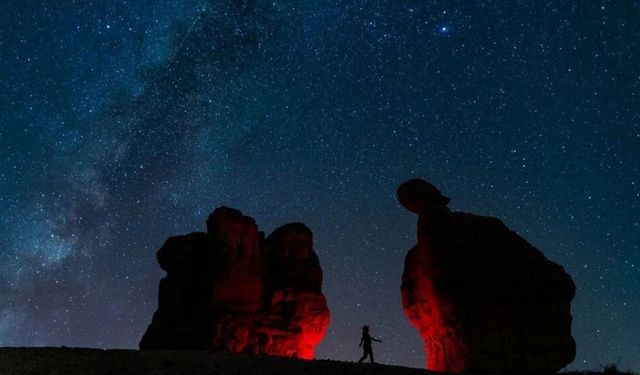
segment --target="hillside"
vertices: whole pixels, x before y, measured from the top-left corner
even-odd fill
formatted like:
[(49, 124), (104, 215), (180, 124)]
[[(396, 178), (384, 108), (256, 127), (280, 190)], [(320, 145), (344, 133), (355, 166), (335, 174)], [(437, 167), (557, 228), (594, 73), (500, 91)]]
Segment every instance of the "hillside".
[(108, 350), (80, 348), (48, 348), (0, 348), (0, 375), (11, 374), (65, 375), (82, 374), (100, 375), (131, 374), (142, 375), (151, 374), (156, 375), (185, 374), (228, 375), (323, 374), (365, 375), (369, 374), (392, 375), (425, 375), (427, 371), (419, 369), (394, 366), (363, 364), (323, 360), (309, 361), (278, 357), (259, 356), (244, 354), (211, 353), (203, 351), (162, 351)]
[[(193, 374), (198, 375), (347, 375), (418, 375), (439, 374), (420, 369), (376, 364), (318, 360), (310, 361), (279, 357), (260, 356), (244, 354), (213, 353), (202, 351), (145, 351), (114, 349), (110, 350), (79, 348), (26, 347), (24, 348), (0, 348), (0, 375), (77, 375), (118, 375), (122, 374), (153, 375)], [(613, 366), (602, 372), (565, 372), (561, 375), (638, 375), (632, 373), (620, 372)]]

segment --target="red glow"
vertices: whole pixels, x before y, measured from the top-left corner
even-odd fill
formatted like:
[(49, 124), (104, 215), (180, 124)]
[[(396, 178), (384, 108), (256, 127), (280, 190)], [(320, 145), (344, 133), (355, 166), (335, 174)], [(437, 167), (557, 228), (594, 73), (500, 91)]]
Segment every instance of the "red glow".
[[(326, 308), (326, 302), (323, 296), (313, 293), (297, 293), (294, 298), (293, 294), (285, 297), (283, 293), (276, 293), (273, 298), (271, 313), (259, 325), (258, 336), (263, 338), (264, 342), (261, 347), (260, 353), (277, 356), (294, 357), (308, 360), (315, 358), (315, 348), (322, 341), (329, 324), (329, 315)], [(282, 316), (289, 316), (288, 320), (281, 320)]]
[(460, 326), (451, 318), (455, 316), (452, 304), (434, 292), (433, 278), (437, 275), (437, 270), (432, 267), (432, 261), (428, 255), (427, 248), (424, 243), (413, 248), (407, 256), (403, 278), (402, 291), (402, 299), (404, 311), (413, 325), (417, 328), (424, 342), (425, 350), (427, 354), (427, 369), (434, 371), (449, 372), (461, 372), (468, 368), (469, 360), (469, 352)]

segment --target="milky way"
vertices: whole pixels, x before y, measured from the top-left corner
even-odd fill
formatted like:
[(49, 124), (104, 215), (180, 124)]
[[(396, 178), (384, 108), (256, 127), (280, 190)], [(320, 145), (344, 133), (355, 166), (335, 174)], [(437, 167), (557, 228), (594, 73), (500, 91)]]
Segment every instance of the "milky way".
[(332, 325), (317, 354), (321, 358), (357, 360), (360, 327), (367, 323), (384, 342), (375, 347), (378, 361), (420, 367), (425, 364), (421, 341), (402, 313), (399, 290), (404, 256), (415, 242), (416, 217), (398, 206), (394, 189), (412, 176), (430, 180), (452, 199), (451, 209), (498, 217), (573, 275), (578, 290), (572, 308), (578, 356), (571, 369), (595, 368), (610, 363), (639, 371), (640, 288), (640, 5), (632, 1), (541, 2), (537, 1), (445, 1), (139, 0), (106, 2), (9, 0), (0, 19), (0, 344), (136, 348), (157, 304), (157, 284), (162, 275), (154, 254), (168, 236), (202, 230), (207, 216), (217, 205), (233, 206), (252, 216), (266, 232), (290, 221), (303, 221), (314, 231), (316, 248), (325, 273), (324, 289), (332, 312)]

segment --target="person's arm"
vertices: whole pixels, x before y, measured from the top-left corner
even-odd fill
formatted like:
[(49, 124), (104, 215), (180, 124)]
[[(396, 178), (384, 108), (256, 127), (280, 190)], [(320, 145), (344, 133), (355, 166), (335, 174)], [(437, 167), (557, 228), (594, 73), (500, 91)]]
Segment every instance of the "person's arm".
[(377, 339), (372, 337), (371, 339), (374, 341), (378, 342), (382, 342), (382, 340), (381, 339)]
[(361, 347), (363, 343), (364, 339), (364, 337), (363, 335), (359, 344), (359, 347)]

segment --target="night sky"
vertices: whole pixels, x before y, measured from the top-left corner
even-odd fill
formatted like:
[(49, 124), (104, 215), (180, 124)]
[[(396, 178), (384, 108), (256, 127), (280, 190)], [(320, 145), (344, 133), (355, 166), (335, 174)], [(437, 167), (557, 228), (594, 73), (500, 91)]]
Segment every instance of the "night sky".
[(302, 221), (312, 229), (325, 277), (324, 286), (333, 321), (316, 357), (357, 361), (361, 325), (370, 324), (373, 335), (385, 341), (374, 348), (378, 362), (424, 367), (423, 343), (402, 312), (399, 293), (404, 256), (415, 242), (417, 216), (399, 207), (394, 191), (404, 180), (419, 177), (431, 182), (452, 199), (451, 209), (497, 217), (572, 274), (578, 290), (571, 309), (578, 354), (570, 369), (595, 369), (612, 362), (624, 369), (640, 370), (640, 1), (583, 1), (269, 0), (183, 0), (55, 1), (7, 0), (0, 17), (0, 346), (70, 346), (135, 348), (157, 306), (158, 281), (163, 275), (154, 255), (168, 236), (204, 230), (207, 216), (220, 204), (234, 207), (253, 217), (266, 233), (287, 222)]

